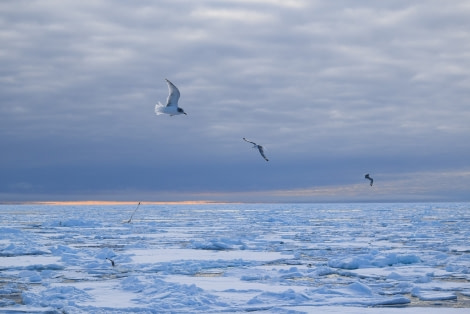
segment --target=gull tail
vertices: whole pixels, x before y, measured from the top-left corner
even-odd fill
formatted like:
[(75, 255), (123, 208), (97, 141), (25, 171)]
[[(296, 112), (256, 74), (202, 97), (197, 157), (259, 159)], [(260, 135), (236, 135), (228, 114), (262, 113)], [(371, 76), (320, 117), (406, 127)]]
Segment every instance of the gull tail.
[(164, 107), (159, 100), (158, 104), (155, 105), (155, 109), (154, 110), (156, 115), (160, 115), (165, 113), (163, 112), (162, 111)]

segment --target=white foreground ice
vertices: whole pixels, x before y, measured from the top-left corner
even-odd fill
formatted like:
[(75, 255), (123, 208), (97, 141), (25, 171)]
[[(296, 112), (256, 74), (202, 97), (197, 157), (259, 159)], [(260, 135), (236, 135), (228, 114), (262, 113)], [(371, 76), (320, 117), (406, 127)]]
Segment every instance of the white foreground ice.
[[(468, 313), (470, 306), (470, 203), (461, 203), (404, 204), (269, 204), (141, 205), (130, 224), (126, 223), (136, 206), (80, 206), (0, 205), (0, 312), (101, 313), (143, 312), (208, 313), (257, 311), (267, 313)], [(114, 268), (106, 257), (115, 260)]]

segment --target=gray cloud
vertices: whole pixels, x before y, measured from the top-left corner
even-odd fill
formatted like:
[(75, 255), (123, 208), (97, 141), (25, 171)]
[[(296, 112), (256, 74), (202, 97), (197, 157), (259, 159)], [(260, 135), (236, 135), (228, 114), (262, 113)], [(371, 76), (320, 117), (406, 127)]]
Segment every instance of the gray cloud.
[[(470, 7), (466, 2), (414, 1), (360, 1), (352, 2), (264, 1), (141, 2), (75, 1), (5, 2), (0, 4), (0, 38), (6, 45), (0, 49), (0, 145), (5, 148), (0, 157), (1, 189), (17, 198), (39, 195), (54, 197), (61, 190), (69, 196), (86, 197), (90, 180), (87, 173), (93, 173), (93, 191), (127, 190), (130, 198), (142, 191), (192, 193), (262, 190), (309, 189), (313, 186), (352, 184), (357, 173), (372, 171), (385, 174), (431, 171), (461, 171), (469, 168), (470, 97)], [(180, 104), (189, 115), (184, 117), (154, 117), (154, 103), (166, 100), (167, 88), (163, 78), (171, 79), (182, 91)], [(245, 136), (265, 145), (271, 160), (268, 166), (240, 139)], [(462, 192), (455, 199), (468, 197), (469, 193)]]

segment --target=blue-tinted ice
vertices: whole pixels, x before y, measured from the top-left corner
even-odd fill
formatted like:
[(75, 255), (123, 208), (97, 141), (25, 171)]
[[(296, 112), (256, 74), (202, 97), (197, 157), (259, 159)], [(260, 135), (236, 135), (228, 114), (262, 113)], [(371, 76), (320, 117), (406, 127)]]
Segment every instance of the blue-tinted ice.
[[(130, 223), (126, 223), (136, 206), (78, 206), (0, 205), (0, 310), (45, 311), (50, 310), (95, 312), (100, 311), (199, 312), (246, 311), (285, 312), (289, 311), (310, 312), (332, 310), (357, 313), (358, 309), (381, 312), (399, 307), (411, 308), (414, 313), (428, 313), (425, 307), (442, 307), (463, 313), (470, 305), (470, 203), (402, 204), (219, 204), (197, 205), (147, 205), (143, 203)], [(114, 268), (107, 258), (115, 262)]]

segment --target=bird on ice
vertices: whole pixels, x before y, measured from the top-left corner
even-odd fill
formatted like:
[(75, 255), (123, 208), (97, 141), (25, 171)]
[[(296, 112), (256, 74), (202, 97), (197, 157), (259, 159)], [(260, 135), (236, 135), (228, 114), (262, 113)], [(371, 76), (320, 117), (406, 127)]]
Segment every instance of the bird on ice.
[(114, 268), (115, 264), (114, 260), (110, 259), (111, 258), (106, 258), (106, 260), (109, 260)]
[(182, 108), (178, 107), (178, 101), (180, 97), (180, 93), (177, 87), (167, 79), (165, 79), (168, 85), (169, 90), (169, 94), (167, 100), (166, 105), (161, 104), (159, 100), (158, 104), (155, 107), (155, 111), (156, 115), (165, 114), (169, 114), (170, 116), (182, 114), (186, 114)]
[(253, 148), (257, 148), (259, 151), (262, 157), (267, 161), (269, 161), (267, 157), (265, 156), (263, 146), (257, 144), (253, 142), (248, 140), (245, 138), (242, 139), (249, 143), (253, 144)]
[(371, 178), (369, 174), (365, 174), (365, 179), (371, 180), (370, 181), (370, 186), (374, 185), (373, 184), (373, 180), (374, 182), (373, 178)]

